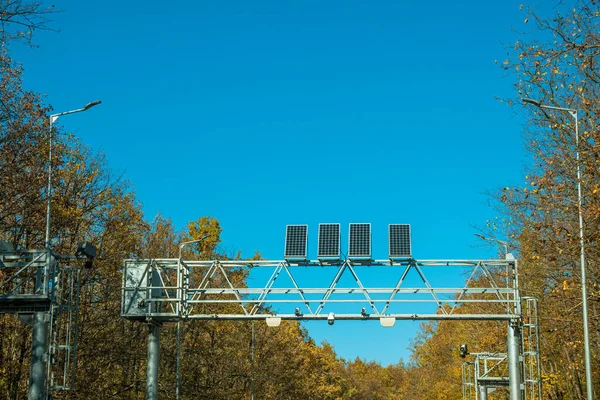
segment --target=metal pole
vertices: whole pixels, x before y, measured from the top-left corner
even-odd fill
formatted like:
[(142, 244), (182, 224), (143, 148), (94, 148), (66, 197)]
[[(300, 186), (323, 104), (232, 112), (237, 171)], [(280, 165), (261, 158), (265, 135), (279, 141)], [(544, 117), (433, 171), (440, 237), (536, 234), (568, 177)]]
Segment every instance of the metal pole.
[(578, 201), (579, 234), (580, 244), (580, 262), (582, 285), (582, 308), (584, 331), (584, 353), (586, 373), (586, 382), (587, 400), (594, 400), (591, 357), (589, 334), (589, 322), (587, 298), (587, 289), (586, 266), (582, 209), (581, 168), (579, 145), (578, 110), (574, 109), (543, 105), (539, 101), (531, 99), (523, 99), (524, 103), (529, 103), (541, 108), (564, 111), (568, 112), (575, 120), (576, 161)]
[(51, 214), (51, 201), (52, 179), (52, 139), (53, 123), (61, 116), (85, 111), (92, 107), (101, 103), (101, 102), (97, 100), (86, 104), (83, 108), (82, 108), (50, 115), (49, 120), (49, 152), (48, 177), (47, 200), (46, 227), (45, 246), (47, 251), (50, 251), (50, 236)]
[(255, 357), (255, 338), (254, 321), (252, 321), (252, 325), (251, 352), (251, 400), (254, 400), (255, 386), (255, 377), (254, 373)]
[[(35, 312), (32, 335), (32, 351), (30, 369), (30, 375), (29, 400), (37, 400), (44, 398), (46, 374), (44, 365), (47, 361), (48, 347), (47, 328), (50, 312)], [(78, 112), (85, 111), (91, 107), (100, 103), (100, 101), (95, 101), (85, 105), (83, 108), (56, 114), (50, 115), (49, 120), (48, 143), (49, 143), (48, 158), (47, 208), (46, 213), (45, 245), (46, 255), (46, 263), (44, 269), (43, 276), (37, 276), (36, 283), (36, 293), (50, 296), (50, 292), (49, 281), (51, 273), (52, 263), (51, 238), (50, 234), (51, 224), (52, 173), (53, 128), (53, 124), (60, 116)]]
[(480, 395), (479, 400), (487, 400), (488, 397), (487, 396), (488, 393), (487, 388), (485, 385), (479, 385), (479, 393)]
[(158, 400), (158, 375), (160, 352), (160, 325), (153, 323), (149, 323), (148, 326), (149, 331), (148, 342), (147, 380), (146, 385), (146, 400)]
[(520, 346), (521, 342), (519, 320), (513, 320), (509, 322), (508, 329), (508, 354), (509, 378), (510, 400), (521, 400), (521, 385), (520, 362)]
[(580, 156), (579, 144), (578, 114), (577, 110), (570, 110), (569, 113), (574, 117), (575, 121), (576, 155), (577, 184), (578, 196), (578, 211), (579, 227), (580, 249), (580, 262), (582, 286), (582, 307), (584, 330), (584, 349), (586, 372), (586, 378), (587, 400), (594, 400), (592, 374), (592, 370), (589, 331), (589, 318), (588, 313), (587, 290), (586, 265), (584, 242), (584, 234), (582, 210), (582, 198)]
[(36, 312), (34, 315), (34, 321), (32, 337), (32, 350), (29, 385), (29, 400), (42, 400), (44, 397), (45, 365), (47, 350), (47, 333), (46, 312)]
[[(49, 142), (48, 165), (48, 173), (47, 196), (47, 204), (46, 221), (45, 244), (45, 248), (48, 253), (50, 250), (50, 235), (51, 213), (51, 201), (52, 179), (52, 136), (53, 122), (58, 117), (54, 116), (50, 116), (49, 123)], [(46, 265), (49, 267), (49, 260)]]
[[(46, 369), (45, 364), (47, 356), (47, 333), (46, 312), (34, 312), (34, 318), (32, 336), (32, 348), (30, 368), (29, 389), (28, 400), (39, 400), (43, 399), (45, 390)], [(36, 294), (47, 294), (49, 274), (51, 267), (50, 226), (51, 220), (51, 201), (52, 179), (52, 133), (53, 123), (57, 116), (51, 116), (49, 120), (49, 127), (48, 140), (49, 144), (48, 163), (47, 204), (45, 238), (46, 261), (43, 274), (36, 277)]]
[(180, 365), (181, 363), (181, 318), (183, 318), (183, 313), (186, 307), (182, 306), (185, 301), (182, 287), (185, 279), (183, 272), (182, 259), (182, 250), (186, 245), (200, 242), (206, 239), (208, 235), (198, 239), (185, 242), (179, 244), (178, 273), (177, 271), (178, 303), (178, 311), (177, 334), (176, 372), (176, 400), (179, 400), (180, 395), (181, 375)]
[(177, 321), (177, 344), (176, 367), (176, 400), (179, 400), (180, 393), (181, 375), (180, 369), (181, 347), (181, 321)]

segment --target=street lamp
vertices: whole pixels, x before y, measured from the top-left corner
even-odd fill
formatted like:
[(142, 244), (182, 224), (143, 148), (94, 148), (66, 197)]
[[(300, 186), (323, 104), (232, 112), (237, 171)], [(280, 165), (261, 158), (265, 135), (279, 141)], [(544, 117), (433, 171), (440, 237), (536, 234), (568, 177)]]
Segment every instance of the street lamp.
[[(508, 243), (504, 241), (495, 238), (489, 237), (487, 237), (481, 234), (477, 233), (473, 234), (479, 238), (485, 241), (492, 242), (496, 243), (504, 247), (504, 252), (505, 260), (514, 259), (514, 257), (508, 250)], [(508, 288), (510, 285), (510, 283), (509, 264), (507, 264), (505, 273), (506, 277), (506, 287)]]
[[(35, 312), (32, 334), (33, 339), (30, 370), (29, 399), (39, 399), (43, 397), (43, 390), (45, 377), (44, 372), (44, 362), (47, 352), (47, 333), (46, 312)], [(36, 280), (36, 293), (42, 285), (42, 292), (48, 288), (49, 284), (49, 277), (51, 265), (51, 249), (50, 238), (51, 216), (52, 174), (52, 136), (53, 124), (60, 116), (85, 111), (92, 107), (102, 102), (98, 100), (86, 104), (83, 108), (50, 115), (49, 120), (49, 130), (48, 134), (49, 140), (48, 169), (47, 204), (45, 240), (46, 262), (43, 279)]]
[[(177, 343), (176, 366), (176, 399), (179, 400), (180, 392), (181, 374), (180, 376), (181, 342), (181, 314), (177, 321)], [(178, 287), (181, 287), (183, 283), (181, 279), (180, 279), (182, 275), (181, 272), (182, 251), (185, 246), (191, 244), (201, 242), (207, 239), (209, 235), (207, 235), (199, 239), (183, 242), (179, 244), (179, 253), (178, 264), (179, 262), (178, 281), (179, 279)], [(183, 293), (180, 296), (180, 301), (182, 301)]]
[(528, 98), (523, 98), (522, 101), (527, 104), (531, 104), (539, 108), (546, 109), (565, 111), (574, 119), (575, 123), (576, 166), (577, 180), (578, 202), (579, 233), (580, 245), (580, 260), (582, 287), (582, 300), (584, 333), (584, 349), (586, 372), (586, 378), (587, 400), (593, 400), (592, 372), (590, 346), (589, 333), (588, 311), (586, 281), (586, 271), (582, 207), (581, 170), (580, 163), (578, 115), (578, 110), (574, 109), (544, 105), (540, 101)]
[(487, 237), (481, 234), (477, 233), (473, 234), (479, 238), (486, 241), (490, 242), (494, 242), (499, 244), (503, 246), (505, 251), (505, 259), (508, 258), (508, 253), (509, 255), (508, 248), (508, 243), (504, 241), (498, 239)]
[(96, 105), (101, 104), (101, 100), (96, 100), (86, 104), (83, 108), (73, 110), (50, 115), (49, 120), (49, 144), (48, 183), (47, 204), (46, 227), (45, 247), (48, 253), (50, 250), (50, 241), (51, 207), (52, 174), (52, 137), (53, 125), (58, 118), (65, 115), (86, 111)]

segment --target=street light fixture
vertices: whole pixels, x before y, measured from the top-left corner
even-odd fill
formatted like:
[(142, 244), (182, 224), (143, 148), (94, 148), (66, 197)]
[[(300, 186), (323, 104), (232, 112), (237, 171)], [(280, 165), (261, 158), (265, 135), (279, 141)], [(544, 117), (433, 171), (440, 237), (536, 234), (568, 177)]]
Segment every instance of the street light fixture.
[(46, 227), (46, 233), (45, 242), (46, 250), (50, 252), (50, 241), (51, 207), (52, 174), (52, 141), (53, 125), (59, 117), (70, 114), (87, 111), (87, 110), (96, 105), (101, 104), (101, 100), (96, 100), (86, 104), (83, 108), (68, 111), (50, 115), (49, 120), (49, 135), (48, 180), (47, 206)]
[(544, 105), (540, 101), (528, 98), (523, 98), (522, 101), (527, 104), (531, 104), (539, 108), (546, 109), (565, 111), (574, 119), (575, 123), (576, 168), (577, 178), (578, 204), (579, 233), (580, 245), (580, 260), (582, 287), (582, 299), (584, 334), (584, 349), (586, 372), (586, 378), (587, 400), (594, 400), (593, 388), (589, 330), (587, 294), (586, 264), (584, 242), (584, 235), (582, 209), (581, 166), (579, 144), (578, 110), (568, 108)]
[[(487, 237), (481, 234), (477, 233), (473, 234), (479, 238), (485, 241), (492, 242), (502, 245), (504, 248), (505, 260), (513, 259), (514, 261), (514, 257), (508, 250), (508, 243), (504, 241), (495, 238), (489, 237)], [(506, 285), (507, 289), (510, 285), (510, 281), (509, 266), (507, 263), (505, 272), (506, 280)]]
[[(29, 398), (36, 399), (42, 397), (45, 377), (44, 372), (45, 355), (47, 354), (47, 325), (45, 320), (46, 312), (34, 312), (34, 321), (32, 334), (34, 339), (32, 346), (32, 352), (30, 368), (30, 375)], [(53, 125), (56, 120), (61, 116), (85, 111), (92, 107), (101, 103), (101, 101), (97, 100), (87, 104), (82, 108), (50, 115), (48, 136), (49, 140), (48, 169), (47, 202), (45, 242), (46, 262), (43, 278), (36, 282), (36, 292), (41, 287), (42, 291), (47, 289), (49, 285), (51, 262), (51, 247), (50, 240), (51, 218), (52, 178), (52, 152), (53, 148), (52, 141)]]
[[(180, 396), (181, 376), (181, 371), (180, 367), (181, 365), (181, 316), (180, 314), (177, 323), (177, 343), (176, 366), (176, 399), (179, 400)], [(199, 239), (183, 242), (179, 244), (179, 255), (178, 262), (179, 264), (178, 279), (181, 275), (181, 271), (182, 251), (185, 246), (191, 244), (201, 242), (207, 239), (209, 235), (207, 235)], [(89, 103), (86, 107), (90, 107), (96, 104)], [(178, 286), (180, 286), (184, 283), (180, 281), (179, 282)]]
[(282, 319), (279, 317), (268, 317), (265, 319), (267, 326), (272, 327), (276, 327), (280, 326), (281, 322)]
[(505, 251), (505, 257), (506, 259), (509, 253), (508, 250), (508, 243), (504, 241), (498, 239), (487, 237), (481, 234), (477, 233), (473, 234), (479, 238), (486, 241), (490, 242), (494, 242), (499, 244), (503, 246)]

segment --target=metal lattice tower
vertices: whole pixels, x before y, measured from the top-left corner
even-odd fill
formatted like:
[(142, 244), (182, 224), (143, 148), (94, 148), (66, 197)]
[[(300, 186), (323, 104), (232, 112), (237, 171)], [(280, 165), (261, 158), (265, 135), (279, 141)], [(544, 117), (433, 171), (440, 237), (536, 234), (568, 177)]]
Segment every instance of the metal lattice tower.
[(462, 363), (462, 395), (463, 400), (477, 400), (477, 389), (475, 375), (475, 363), (466, 361)]
[[(462, 363), (462, 386), (463, 400), (486, 400), (488, 395), (498, 387), (509, 385), (508, 368), (508, 355), (504, 353), (470, 353), (475, 357), (474, 361), (466, 361)], [(532, 297), (526, 297), (522, 298), (523, 306), (523, 332), (521, 344), (523, 357), (520, 363), (523, 379), (523, 400), (542, 400), (541, 361), (539, 351), (539, 341), (537, 309), (537, 299)]]
[(531, 297), (523, 297), (523, 340), (522, 344), (523, 364), (526, 399), (542, 399), (542, 382), (541, 363), (539, 347), (539, 323), (537, 307), (537, 298)]
[[(62, 256), (42, 250), (14, 250), (5, 248), (0, 253), (0, 314), (17, 314), (20, 320), (29, 325), (33, 325), (36, 318), (43, 318), (44, 330), (40, 332), (43, 343), (49, 343), (36, 351), (42, 351), (45, 362), (43, 368), (45, 375), (42, 379), (44, 383), (44, 393), (35, 394), (40, 398), (46, 398), (51, 391), (70, 390), (74, 388), (76, 360), (78, 303), (80, 268), (69, 266), (67, 262), (77, 257)], [(61, 265), (65, 261), (67, 265)]]

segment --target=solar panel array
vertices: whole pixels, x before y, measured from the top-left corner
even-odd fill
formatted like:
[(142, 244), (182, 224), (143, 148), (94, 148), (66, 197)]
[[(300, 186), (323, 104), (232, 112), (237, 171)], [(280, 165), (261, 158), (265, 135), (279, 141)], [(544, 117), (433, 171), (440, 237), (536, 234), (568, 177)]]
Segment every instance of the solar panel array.
[(307, 259), (307, 247), (308, 229), (308, 225), (286, 225), (286, 236), (284, 256), (285, 259)]
[(319, 224), (318, 247), (318, 258), (340, 258), (340, 224), (338, 223), (336, 224)]
[[(350, 223), (349, 227), (348, 248), (348, 258), (356, 260), (371, 260), (372, 254), (371, 223)], [(340, 223), (319, 224), (318, 239), (318, 259), (340, 259), (341, 251)], [(307, 260), (308, 225), (287, 225), (284, 258), (288, 260)], [(388, 230), (389, 258), (412, 258), (410, 224), (390, 224)]]
[(348, 254), (349, 258), (371, 258), (371, 224), (367, 223), (351, 223), (349, 226), (349, 241)]
[(411, 257), (410, 225), (406, 224), (390, 224), (389, 227), (388, 237), (389, 241), (389, 258), (407, 258)]

